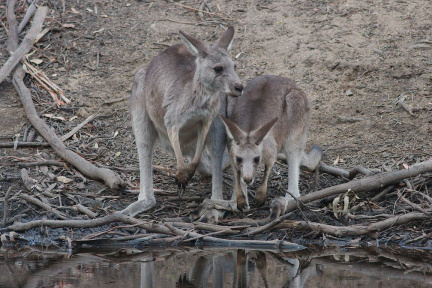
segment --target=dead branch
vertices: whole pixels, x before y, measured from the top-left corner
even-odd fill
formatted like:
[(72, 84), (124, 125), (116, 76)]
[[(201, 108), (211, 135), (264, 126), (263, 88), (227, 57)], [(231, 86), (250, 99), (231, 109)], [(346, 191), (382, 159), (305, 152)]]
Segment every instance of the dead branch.
[(47, 160), (47, 161), (36, 162), (22, 163), (18, 163), (18, 167), (21, 168), (25, 168), (37, 166), (54, 166), (65, 167), (66, 164), (63, 162), (51, 160)]
[(36, 6), (40, 0), (34, 0), (27, 10), (27, 11), (24, 17), (18, 27), (18, 34), (20, 33), (27, 24), (28, 22), (35, 12), (37, 8)]
[[(285, 241), (275, 240), (270, 241), (248, 240), (241, 240), (223, 239), (205, 235), (192, 231), (185, 231), (176, 227), (169, 223), (161, 224), (141, 220), (118, 213), (114, 213), (104, 217), (90, 220), (37, 220), (25, 223), (14, 222), (16, 223), (7, 227), (10, 231), (23, 231), (42, 226), (53, 228), (63, 228), (67, 227), (74, 228), (91, 228), (118, 222), (135, 225), (150, 232), (171, 235), (183, 236), (184, 241), (192, 237), (200, 240), (201, 243), (233, 247), (245, 247), (264, 248), (269, 247), (283, 249), (299, 250), (304, 248), (303, 246)], [(226, 229), (226, 227), (221, 227), (222, 229)]]
[(350, 170), (348, 171), (347, 171), (343, 169), (330, 166), (322, 162), (321, 162), (319, 168), (321, 172), (324, 172), (333, 175), (342, 177), (347, 178), (351, 180), (357, 176), (358, 174), (362, 174), (366, 176), (372, 175), (374, 173), (369, 170), (361, 166), (356, 166)]
[(109, 105), (114, 104), (120, 102), (128, 100), (131, 97), (129, 96), (125, 96), (123, 97), (107, 101), (106, 101), (102, 104)]
[(77, 204), (76, 206), (77, 210), (91, 218), (95, 218), (97, 217), (97, 213), (92, 212), (91, 210), (81, 204)]
[[(420, 174), (432, 171), (432, 159), (428, 160), (412, 166), (408, 169), (391, 172), (381, 173), (366, 177), (346, 183), (326, 188), (316, 192), (310, 193), (297, 199), (303, 203), (307, 203), (327, 197), (337, 194), (349, 191), (356, 193), (375, 191), (382, 187), (397, 183), (406, 178), (414, 177)], [(285, 209), (285, 213), (293, 211), (297, 208), (297, 201), (290, 201)], [(277, 218), (280, 214), (278, 213), (272, 214)]]
[(65, 220), (66, 218), (66, 216), (65, 215), (49, 205), (44, 203), (41, 201), (31, 196), (21, 192), (20, 197), (29, 202), (46, 210), (55, 214), (61, 219)]
[[(22, 42), (17, 49), (13, 49), (13, 54), (6, 62), (0, 70), (0, 83), (9, 76), (9, 75), (19, 62), (22, 57), (27, 53), (28, 53), (33, 46), (33, 42), (40, 31), (45, 18), (48, 12), (48, 7), (40, 7), (37, 12), (34, 19), (33, 23), (29, 31), (26, 35)], [(9, 26), (11, 20), (8, 14)], [(14, 33), (9, 28), (9, 34)], [(11, 9), (13, 10), (13, 6)], [(11, 35), (8, 36), (11, 37)]]
[(51, 146), (47, 143), (39, 142), (10, 142), (8, 143), (0, 143), (0, 148), (16, 148), (20, 147), (25, 148), (23, 147), (32, 148), (45, 147), (49, 147)]
[(399, 190), (397, 193), (397, 194), (401, 200), (410, 206), (415, 210), (419, 211), (425, 214), (426, 215), (430, 215), (430, 212), (429, 212), (424, 209), (419, 205), (410, 201), (403, 196)]
[(97, 113), (92, 115), (91, 115), (81, 123), (74, 128), (68, 133), (60, 137), (60, 140), (63, 141), (63, 142), (71, 137), (76, 133), (84, 126), (93, 120), (97, 115)]
[[(419, 221), (429, 219), (430, 217), (422, 213), (412, 212), (407, 214), (395, 216), (387, 219), (366, 225), (337, 226), (319, 223), (302, 221), (296, 221), (286, 220), (271, 228), (274, 229), (284, 229), (288, 228), (306, 230), (310, 230), (331, 235), (338, 237), (353, 236), (365, 235), (370, 233), (383, 231), (390, 228), (415, 221)], [(252, 233), (260, 228), (251, 228), (247, 229)]]
[[(74, 166), (82, 173), (91, 179), (104, 181), (107, 186), (116, 191), (122, 184), (121, 179), (111, 170), (103, 168), (99, 168), (90, 163), (75, 153), (67, 149), (63, 143), (51, 129), (47, 126), (43, 120), (39, 118), (38, 114), (35, 108), (31, 97), (31, 93), (24, 83), (23, 80), (25, 73), (22, 67), (18, 66), (14, 73), (13, 82), (15, 88), (19, 94), (29, 121), (42, 137), (44, 137), (57, 154), (66, 161)], [(10, 29), (9, 28), (10, 34), (8, 40), (9, 47), (16, 47), (18, 42), (18, 38), (17, 34), (12, 34), (11, 31), (16, 31), (16, 20), (13, 14), (12, 21), (8, 14)], [(43, 7), (39, 7), (32, 24), (31, 31), (41, 28), (47, 12), (47, 8), (43, 8), (40, 13), (39, 9)]]

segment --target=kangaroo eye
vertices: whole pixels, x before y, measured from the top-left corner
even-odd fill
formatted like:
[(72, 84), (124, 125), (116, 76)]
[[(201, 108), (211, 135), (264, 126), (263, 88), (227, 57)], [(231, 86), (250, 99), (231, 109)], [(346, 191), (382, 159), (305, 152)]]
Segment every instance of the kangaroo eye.
[(255, 164), (259, 164), (260, 160), (260, 157), (255, 157), (254, 160), (253, 160)]
[(243, 160), (241, 157), (236, 157), (236, 160), (237, 164), (241, 164)]
[(217, 66), (213, 68), (214, 70), (217, 74), (221, 74), (223, 71), (223, 67), (221, 66)]

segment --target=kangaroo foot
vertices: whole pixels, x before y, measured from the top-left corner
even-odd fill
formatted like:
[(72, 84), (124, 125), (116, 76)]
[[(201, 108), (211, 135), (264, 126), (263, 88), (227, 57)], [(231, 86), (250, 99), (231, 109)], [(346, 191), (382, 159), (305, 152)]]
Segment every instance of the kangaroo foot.
[(146, 211), (154, 207), (156, 203), (156, 202), (155, 198), (153, 198), (149, 200), (139, 200), (135, 202), (134, 202), (120, 212), (121, 213), (133, 217), (138, 214)]

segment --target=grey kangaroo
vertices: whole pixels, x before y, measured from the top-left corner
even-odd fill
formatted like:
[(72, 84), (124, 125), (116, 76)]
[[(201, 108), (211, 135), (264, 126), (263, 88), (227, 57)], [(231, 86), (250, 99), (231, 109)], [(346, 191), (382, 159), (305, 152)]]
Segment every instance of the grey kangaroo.
[[(184, 43), (172, 46), (168, 48), (156, 57), (145, 67), (140, 68), (135, 75), (130, 102), (130, 109), (134, 134), (138, 151), (140, 170), (140, 192), (137, 200), (121, 212), (132, 216), (150, 209), (156, 204), (153, 188), (152, 160), (154, 147), (157, 140), (164, 149), (174, 153), (177, 161), (177, 169), (176, 180), (180, 188), (184, 188), (200, 164), (201, 155), (206, 144), (210, 153), (211, 165), (211, 171), (205, 171), (213, 176), (212, 199), (222, 199), (222, 160), (225, 147), (223, 125), (219, 119), (212, 124), (220, 110), (221, 100), (228, 96), (236, 97), (241, 95), (243, 87), (239, 77), (235, 71), (235, 65), (228, 53), (232, 43), (234, 33), (234, 29), (231, 25), (219, 39), (214, 42), (212, 46), (207, 46), (199, 40), (181, 31), (180, 36)], [(201, 162), (204, 172), (206, 164)], [(191, 160), (187, 165), (185, 159)]]
[(306, 94), (291, 80), (283, 77), (265, 75), (256, 77), (245, 87), (242, 96), (229, 102), (228, 109), (229, 119), (221, 117), (227, 129), (228, 137), (228, 148), (233, 169), (235, 190), (232, 197), (236, 197), (238, 210), (249, 210), (249, 204), (247, 193), (247, 185), (253, 183), (257, 167), (263, 162), (265, 166), (264, 179), (262, 184), (255, 193), (255, 199), (259, 206), (264, 203), (266, 197), (268, 177), (273, 166), (280, 152), (286, 155), (288, 166), (288, 190), (292, 195), (288, 193), (283, 197), (276, 198), (272, 204), (272, 208), (279, 209), (278, 215), (285, 212), (286, 205), (293, 197), (300, 197), (298, 184), (299, 180), (300, 165), (311, 171), (317, 167), (322, 157), (322, 151), (320, 147), (314, 146), (309, 154), (304, 153), (308, 125), (311, 114), (311, 104)]

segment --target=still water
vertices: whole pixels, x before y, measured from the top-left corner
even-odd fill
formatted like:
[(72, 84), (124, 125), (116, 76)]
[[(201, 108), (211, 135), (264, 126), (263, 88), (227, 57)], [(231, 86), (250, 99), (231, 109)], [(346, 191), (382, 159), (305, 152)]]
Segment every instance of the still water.
[(432, 287), (432, 252), (424, 251), (371, 248), (366, 249), (350, 248), (310, 248), (305, 250), (292, 252), (270, 251), (259, 251), (244, 249), (231, 250), (223, 249), (205, 249), (191, 248), (183, 249), (164, 248), (144, 250), (128, 249), (119, 249), (72, 255), (66, 252), (60, 252), (54, 249), (32, 247), (13, 249), (3, 247), (0, 252), (0, 287), (105, 287), (140, 287), (144, 288), (157, 287), (333, 287)]

